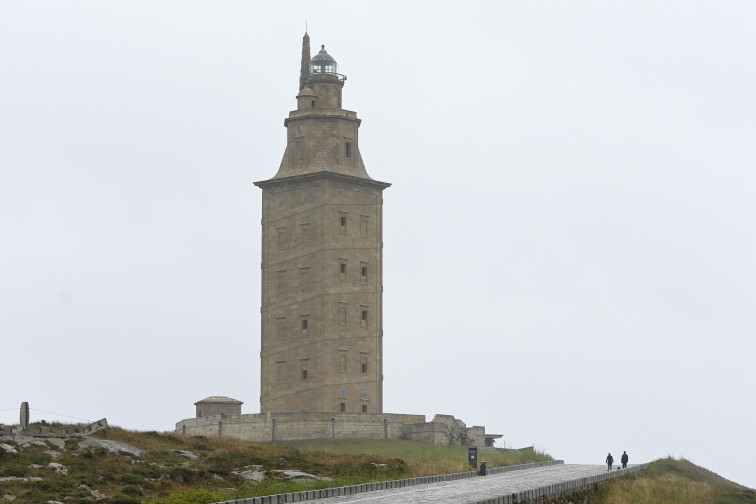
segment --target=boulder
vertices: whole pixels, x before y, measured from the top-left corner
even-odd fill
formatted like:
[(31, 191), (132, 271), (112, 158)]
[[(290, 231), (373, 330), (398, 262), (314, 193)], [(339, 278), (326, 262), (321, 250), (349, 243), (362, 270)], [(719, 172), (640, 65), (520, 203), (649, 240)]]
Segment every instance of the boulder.
[(231, 472), (232, 475), (240, 477), (246, 481), (258, 483), (265, 479), (265, 470), (260, 466), (247, 466), (242, 468), (236, 469)]
[(58, 449), (60, 450), (64, 450), (65, 448), (65, 439), (63, 438), (46, 438), (45, 440), (48, 444), (52, 445)]
[(19, 452), (12, 446), (7, 444), (1, 443), (0, 444), (0, 448), (1, 448), (5, 451), (10, 454), (15, 454)]
[(61, 456), (61, 453), (57, 451), (53, 450), (48, 450), (43, 453), (50, 455), (53, 461), (57, 459), (57, 458)]
[(67, 467), (61, 464), (53, 462), (52, 462), (48, 464), (48, 467), (52, 468), (59, 474), (63, 475), (63, 476), (67, 475), (68, 472)]
[(90, 438), (87, 438), (79, 442), (77, 452), (92, 451), (99, 449), (104, 449), (108, 451), (108, 453), (116, 455), (130, 455), (139, 458), (143, 458), (145, 454), (142, 450), (128, 444), (115, 441)]
[(332, 478), (324, 477), (320, 477), (298, 470), (274, 470), (266, 471), (262, 466), (256, 465), (246, 467), (236, 469), (230, 474), (240, 477), (249, 482), (259, 483), (263, 481), (267, 474), (284, 479), (330, 481)]
[(0, 441), (9, 441), (14, 443), (21, 448), (24, 448), (30, 446), (41, 446), (46, 447), (47, 445), (41, 439), (29, 436), (14, 435), (12, 436), (3, 436)]
[(83, 489), (87, 491), (98, 501), (106, 498), (107, 496), (99, 491), (100, 490), (94, 489), (94, 490), (85, 484), (79, 484), (78, 487)]
[(284, 475), (289, 479), (304, 479), (324, 481), (330, 480), (330, 478), (324, 477), (320, 477), (304, 472), (297, 470), (281, 470), (279, 471), (273, 471), (273, 472)]
[(195, 460), (199, 458), (199, 455), (196, 454), (192, 452), (185, 450), (173, 449), (169, 449), (171, 450), (166, 450), (169, 452), (177, 454), (177, 455), (191, 460)]

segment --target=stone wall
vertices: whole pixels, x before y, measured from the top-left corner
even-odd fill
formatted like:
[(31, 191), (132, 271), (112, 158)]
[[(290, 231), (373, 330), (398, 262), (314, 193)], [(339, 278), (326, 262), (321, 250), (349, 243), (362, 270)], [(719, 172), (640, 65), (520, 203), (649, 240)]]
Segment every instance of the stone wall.
[(107, 419), (104, 418), (95, 422), (88, 424), (57, 425), (52, 425), (40, 423), (36, 423), (29, 425), (28, 429), (24, 430), (20, 425), (0, 425), (0, 435), (18, 435), (38, 437), (58, 437), (62, 438), (69, 437), (82, 437), (108, 427)]
[(485, 428), (478, 426), (467, 428), (464, 423), (449, 415), (436, 415), (433, 421), (426, 423), (424, 415), (344, 413), (302, 413), (267, 413), (234, 415), (226, 414), (181, 420), (176, 425), (176, 432), (190, 435), (223, 436), (259, 442), (288, 441), (303, 439), (352, 438), (373, 439), (406, 439), (436, 445), (452, 445), (485, 446)]
[(342, 413), (337, 414), (325, 413), (259, 413), (261, 414), (223, 415), (182, 420), (176, 424), (176, 432), (192, 435), (223, 436), (260, 442), (285, 441), (304, 439), (333, 438), (403, 439), (408, 426), (424, 422), (425, 417), (420, 415)]

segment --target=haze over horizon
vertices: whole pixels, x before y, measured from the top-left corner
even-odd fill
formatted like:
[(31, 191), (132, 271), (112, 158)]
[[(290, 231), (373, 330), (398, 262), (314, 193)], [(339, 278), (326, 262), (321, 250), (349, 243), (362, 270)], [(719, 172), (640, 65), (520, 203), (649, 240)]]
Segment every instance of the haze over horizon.
[(298, 1), (260, 6), (251, 2), (143, 1), (5, 1), (0, 6), (0, 384), (0, 423), (17, 423), (19, 403), (29, 400), (33, 420), (100, 419), (133, 430), (172, 430), (176, 421), (194, 416), (193, 402), (214, 394), (244, 400), (243, 413), (259, 412), (260, 250), (261, 193), (251, 183), (274, 176), (286, 146), (283, 119), (295, 108), (302, 37), (306, 19), (313, 49), (323, 44), (347, 77), (343, 106), (362, 118), (360, 148), (369, 175), (393, 185), (384, 192), (384, 412), (451, 415), (502, 436), (508, 447), (534, 445), (569, 463), (601, 463), (608, 452), (629, 452), (631, 464), (680, 455), (743, 485), (756, 488), (749, 455), (756, 450), (754, 384), (756, 380), (756, 120), (756, 5), (752, 2), (471, 2), (355, 4), (339, 1), (317, 6)]

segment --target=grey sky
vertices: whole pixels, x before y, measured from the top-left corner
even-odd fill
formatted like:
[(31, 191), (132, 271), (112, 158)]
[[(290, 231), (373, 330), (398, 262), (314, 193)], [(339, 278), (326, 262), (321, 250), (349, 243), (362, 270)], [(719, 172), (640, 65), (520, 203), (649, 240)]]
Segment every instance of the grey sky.
[[(33, 419), (66, 420), (36, 409), (138, 429), (171, 430), (177, 420), (194, 416), (193, 402), (212, 394), (244, 400), (244, 413), (259, 412), (260, 191), (251, 184), (275, 175), (285, 146), (284, 118), (295, 105), (301, 44), (306, 18), (314, 49), (323, 43), (348, 77), (343, 104), (363, 118), (359, 147), (370, 175), (393, 184), (384, 194), (385, 411), (400, 413), (448, 413), (502, 435), (510, 446), (535, 445), (568, 462), (598, 463), (627, 449), (633, 462), (681, 455), (742, 484), (756, 488), (750, 457), (755, 450), (756, 316), (756, 39), (754, 2), (433, 2), (284, 2), (260, 5), (250, 2), (45, 2), (4, 0), (0, 5), (0, 270), (0, 411), (30, 401)], [(0, 422), (17, 422), (15, 410), (0, 412)]]

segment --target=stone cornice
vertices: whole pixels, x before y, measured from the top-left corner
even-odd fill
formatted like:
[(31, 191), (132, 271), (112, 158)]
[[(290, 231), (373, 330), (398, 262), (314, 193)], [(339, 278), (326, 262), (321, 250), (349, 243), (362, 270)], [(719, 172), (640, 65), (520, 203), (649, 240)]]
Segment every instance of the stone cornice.
[(329, 179), (348, 182), (363, 185), (367, 185), (383, 189), (391, 186), (391, 183), (383, 182), (372, 179), (326, 171), (321, 171), (317, 172), (302, 174), (292, 176), (268, 179), (268, 180), (253, 182), (255, 186), (264, 189), (287, 183), (293, 182), (308, 181), (320, 179)]

